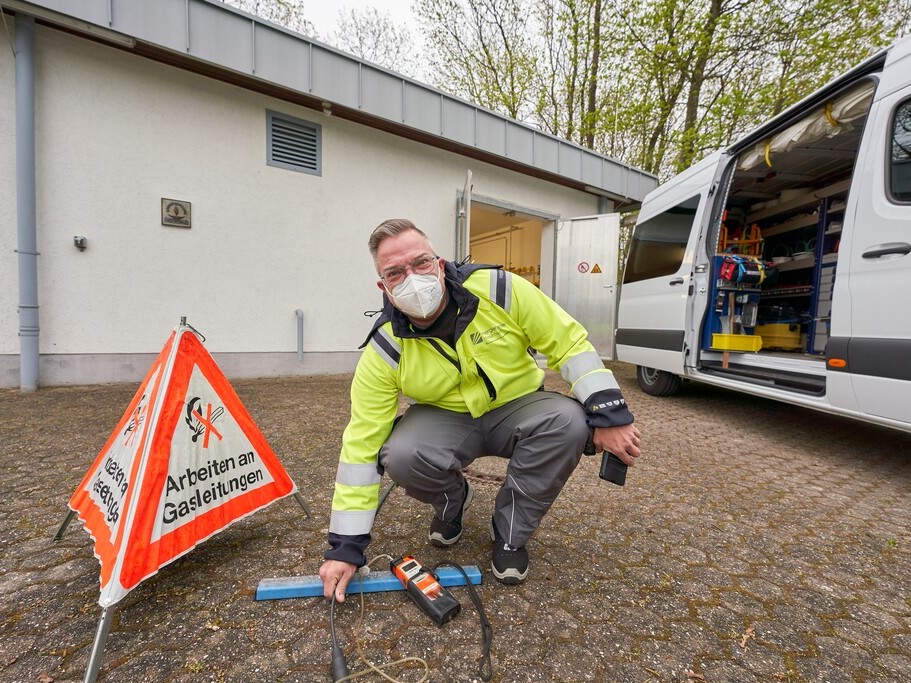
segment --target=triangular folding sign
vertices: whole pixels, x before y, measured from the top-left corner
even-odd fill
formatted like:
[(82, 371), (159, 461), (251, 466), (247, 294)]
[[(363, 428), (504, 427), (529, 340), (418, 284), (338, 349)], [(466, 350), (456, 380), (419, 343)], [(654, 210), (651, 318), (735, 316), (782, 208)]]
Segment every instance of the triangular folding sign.
[(68, 503), (79, 516), (95, 541), (95, 554), (101, 565), (99, 604), (106, 608), (116, 603), (139, 583), (214, 534), (280, 498), (295, 493), (297, 489), (222, 372), (188, 326), (181, 324), (171, 335), (146, 376), (119, 423)]

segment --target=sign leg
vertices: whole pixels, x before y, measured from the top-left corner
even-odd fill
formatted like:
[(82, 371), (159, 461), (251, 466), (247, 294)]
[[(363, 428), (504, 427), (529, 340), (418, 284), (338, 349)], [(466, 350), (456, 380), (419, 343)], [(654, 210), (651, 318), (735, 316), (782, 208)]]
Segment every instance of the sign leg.
[(383, 506), (390, 493), (397, 487), (397, 483), (395, 481), (391, 481), (390, 485), (382, 495), (379, 500), (377, 509), (376, 514), (378, 515), (380, 510)]
[(300, 492), (295, 492), (293, 495), (295, 499), (300, 505), (303, 509), (307, 517), (309, 518), (312, 516), (309, 508)]
[(101, 656), (103, 652), (111, 626), (111, 622), (113, 615), (114, 607), (102, 608), (102, 614), (99, 623), (83, 683), (95, 683), (101, 663)]
[(69, 524), (77, 512), (69, 510), (62, 523), (55, 535), (53, 539), (56, 542), (60, 540), (63, 536)]

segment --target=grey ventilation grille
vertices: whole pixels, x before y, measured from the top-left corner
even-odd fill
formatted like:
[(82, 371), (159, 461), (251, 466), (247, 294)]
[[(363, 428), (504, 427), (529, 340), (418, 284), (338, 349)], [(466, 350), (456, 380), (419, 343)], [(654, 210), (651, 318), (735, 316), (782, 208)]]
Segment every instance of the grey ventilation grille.
[(268, 165), (321, 176), (321, 127), (317, 124), (267, 110), (267, 127)]

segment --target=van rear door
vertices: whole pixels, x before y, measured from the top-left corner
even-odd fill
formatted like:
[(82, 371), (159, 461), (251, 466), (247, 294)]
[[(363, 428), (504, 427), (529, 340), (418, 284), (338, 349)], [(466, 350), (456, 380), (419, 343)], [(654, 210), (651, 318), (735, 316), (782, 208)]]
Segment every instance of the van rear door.
[(673, 179), (646, 197), (634, 230), (621, 286), (616, 343), (617, 358), (622, 361), (679, 375), (684, 373), (684, 347), (688, 308), (692, 291), (692, 274), (694, 257), (700, 232), (700, 223), (709, 203), (707, 196), (720, 155), (715, 154)]

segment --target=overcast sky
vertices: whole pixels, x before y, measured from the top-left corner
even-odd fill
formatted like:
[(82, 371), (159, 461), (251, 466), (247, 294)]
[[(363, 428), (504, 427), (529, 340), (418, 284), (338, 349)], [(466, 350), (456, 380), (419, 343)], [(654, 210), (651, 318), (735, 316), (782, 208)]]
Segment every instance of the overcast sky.
[(381, 12), (390, 14), (396, 23), (413, 23), (411, 8), (412, 0), (304, 0), (304, 16), (313, 23), (320, 36), (327, 37), (333, 33), (336, 27), (336, 22), (339, 10), (361, 9), (373, 6)]

